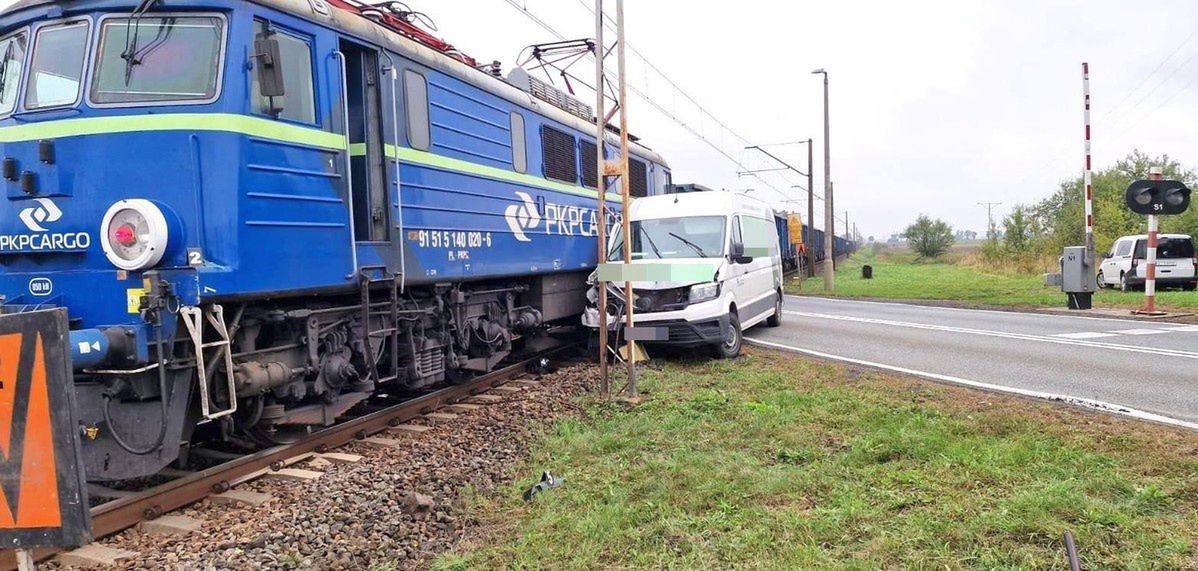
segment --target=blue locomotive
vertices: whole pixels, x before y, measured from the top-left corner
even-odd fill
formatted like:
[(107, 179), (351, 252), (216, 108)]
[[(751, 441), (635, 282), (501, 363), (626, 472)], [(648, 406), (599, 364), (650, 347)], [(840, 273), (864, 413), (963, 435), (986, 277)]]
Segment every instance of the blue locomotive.
[[(63, 1), (23, 0), (0, 15), (0, 169), (7, 198), (0, 207), (0, 289), (5, 313), (48, 307), (68, 307), (78, 409), (88, 478), (110, 481), (148, 475), (187, 455), (190, 443), (209, 438), (249, 447), (284, 442), (335, 419), (376, 391), (399, 392), (489, 371), (519, 343), (536, 344), (550, 327), (582, 313), (586, 276), (596, 265), (598, 223), (612, 224), (618, 214), (617, 189), (608, 188), (612, 218), (597, 220), (596, 144), (590, 108), (517, 70), (504, 79), (411, 25), (402, 3), (369, 6), (340, 0), (99, 0)], [(670, 183), (670, 171), (661, 157), (638, 144), (634, 148), (628, 187), (634, 196), (661, 193)]]

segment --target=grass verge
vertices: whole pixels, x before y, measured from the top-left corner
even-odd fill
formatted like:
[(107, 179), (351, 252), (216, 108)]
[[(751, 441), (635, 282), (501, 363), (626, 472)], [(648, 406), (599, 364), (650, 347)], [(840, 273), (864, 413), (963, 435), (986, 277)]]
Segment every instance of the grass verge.
[[(1055, 287), (1046, 287), (1040, 274), (1018, 273), (999, 268), (989, 269), (982, 265), (965, 265), (958, 262), (960, 255), (952, 255), (942, 261), (917, 261), (912, 253), (865, 247), (837, 267), (835, 291), (829, 293), (824, 291), (821, 277), (805, 279), (800, 287), (792, 281), (787, 284), (787, 293), (827, 296), (907, 300), (938, 300), (962, 302), (968, 304), (1019, 307), (1063, 307), (1067, 298)], [(1133, 308), (1141, 306), (1144, 300), (1143, 291), (1123, 292), (1116, 289), (1102, 289), (1093, 296), (1094, 307)], [(1198, 309), (1198, 292), (1168, 290), (1157, 292), (1157, 306), (1167, 309)], [(861, 279), (861, 267), (866, 264), (873, 266), (873, 280)]]
[[(590, 402), (580, 417), (560, 423), (538, 444), (523, 470), (525, 481), (470, 501), (477, 525), (461, 548), (436, 560), (438, 569), (507, 568), (921, 568), (1036, 569), (1064, 567), (1061, 534), (1068, 529), (1077, 536), (1087, 568), (1194, 569), (1198, 525), (1198, 438), (1193, 434), (1089, 412), (843, 367), (754, 347), (737, 361), (666, 363), (644, 375), (647, 400), (631, 412)], [(545, 468), (565, 477), (565, 484), (525, 504), (519, 497), (532, 476)]]

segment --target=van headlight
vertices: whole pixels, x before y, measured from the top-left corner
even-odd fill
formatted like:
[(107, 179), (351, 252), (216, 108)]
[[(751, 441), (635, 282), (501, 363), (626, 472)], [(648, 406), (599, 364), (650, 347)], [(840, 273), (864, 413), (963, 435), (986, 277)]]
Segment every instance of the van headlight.
[(713, 282), (709, 282), (691, 286), (689, 292), (689, 303), (693, 304), (710, 300), (717, 298), (719, 294), (720, 287), (719, 283)]
[(165, 217), (159, 207), (146, 199), (126, 199), (114, 203), (108, 210), (101, 221), (100, 234), (102, 247), (108, 260), (119, 269), (132, 271), (152, 267), (160, 261), (166, 251), (169, 231)]

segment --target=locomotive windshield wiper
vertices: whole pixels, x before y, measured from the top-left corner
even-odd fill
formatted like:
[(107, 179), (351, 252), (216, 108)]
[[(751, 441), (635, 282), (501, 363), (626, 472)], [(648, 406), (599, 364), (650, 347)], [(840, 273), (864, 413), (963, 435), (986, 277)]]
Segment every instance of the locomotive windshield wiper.
[(684, 238), (673, 232), (669, 232), (668, 234), (673, 237), (687, 245), (693, 249), (698, 253), (700, 257), (707, 257), (707, 255), (703, 249), (699, 246), (692, 242)]
[(5, 91), (7, 74), (9, 63), (12, 59), (16, 38), (9, 40), (2, 59), (0, 62), (0, 100), (2, 100)]
[[(138, 50), (138, 36), (140, 28), (140, 21), (144, 15), (158, 0), (143, 0), (130, 15), (126, 23), (125, 49), (120, 56), (126, 62), (124, 79), (126, 87), (128, 87), (133, 73), (133, 67), (141, 63), (143, 58), (164, 43), (173, 29), (174, 22), (173, 18), (166, 20), (160, 25), (155, 38), (145, 48)], [(133, 29), (130, 35), (130, 25)]]

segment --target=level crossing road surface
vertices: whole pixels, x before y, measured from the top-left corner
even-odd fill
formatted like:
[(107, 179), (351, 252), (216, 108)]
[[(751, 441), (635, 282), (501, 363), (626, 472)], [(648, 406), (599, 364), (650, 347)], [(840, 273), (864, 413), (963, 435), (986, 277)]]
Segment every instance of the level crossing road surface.
[(744, 333), (750, 343), (795, 351), (817, 357), (948, 382), (1042, 398), (1059, 399), (1082, 405), (1198, 429), (1198, 325), (1124, 319), (953, 308), (897, 303), (787, 296), (780, 328), (756, 327)]

